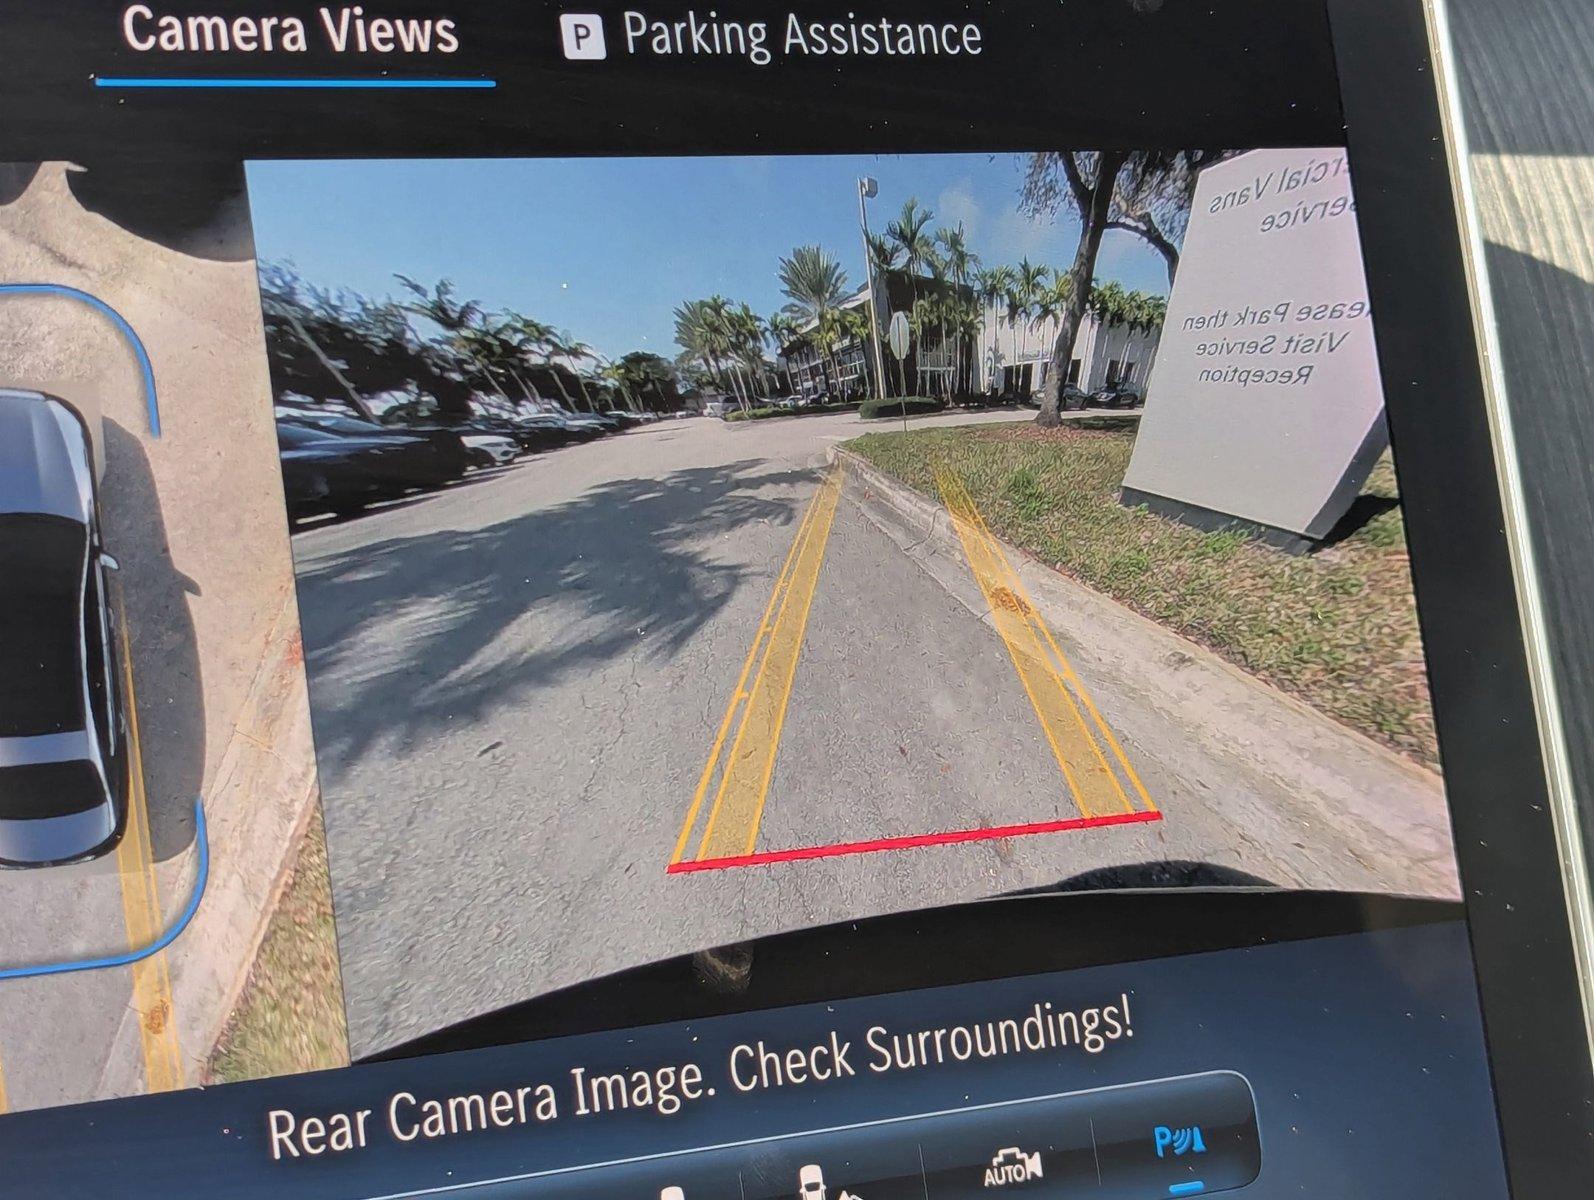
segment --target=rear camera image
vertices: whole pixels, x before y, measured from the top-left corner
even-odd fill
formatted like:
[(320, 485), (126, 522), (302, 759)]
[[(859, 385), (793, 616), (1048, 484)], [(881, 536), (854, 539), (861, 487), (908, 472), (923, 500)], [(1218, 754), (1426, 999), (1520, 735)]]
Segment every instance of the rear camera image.
[(361, 1055), (591, 976), (780, 929), (1034, 889), (1193, 884), (1459, 895), (1344, 152), (1328, 148), (899, 156), (251, 163), (248, 172), (279, 456), (292, 547), (352, 1048)]

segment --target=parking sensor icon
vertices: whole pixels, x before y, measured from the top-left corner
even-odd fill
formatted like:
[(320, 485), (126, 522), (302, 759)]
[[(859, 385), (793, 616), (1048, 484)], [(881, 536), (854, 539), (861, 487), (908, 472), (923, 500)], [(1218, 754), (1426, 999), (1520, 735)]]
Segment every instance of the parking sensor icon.
[(602, 60), (607, 58), (605, 34), (602, 17), (597, 14), (583, 14), (567, 13), (561, 15), (560, 21), (564, 55), (568, 60)]

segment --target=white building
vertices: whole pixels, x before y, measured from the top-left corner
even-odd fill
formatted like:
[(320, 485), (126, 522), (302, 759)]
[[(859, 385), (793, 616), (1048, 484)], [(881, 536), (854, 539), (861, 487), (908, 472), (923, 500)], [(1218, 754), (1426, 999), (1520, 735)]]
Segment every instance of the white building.
[[(981, 390), (1024, 396), (1039, 392), (1044, 383), (1052, 347), (1060, 328), (1060, 318), (1050, 317), (1032, 323), (1022, 319), (1010, 324), (998, 306), (988, 308), (982, 326), (979, 349)], [(1113, 385), (1129, 386), (1143, 394), (1160, 337), (1160, 327), (1147, 330), (1123, 324), (1104, 325), (1088, 311), (1081, 323), (1066, 381), (1089, 393)]]

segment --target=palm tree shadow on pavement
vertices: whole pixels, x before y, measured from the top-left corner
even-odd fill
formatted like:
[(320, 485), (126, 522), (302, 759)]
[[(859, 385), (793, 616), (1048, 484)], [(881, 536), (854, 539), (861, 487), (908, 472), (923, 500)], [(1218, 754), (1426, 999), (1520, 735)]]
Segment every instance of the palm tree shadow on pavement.
[(673, 659), (745, 584), (772, 587), (779, 561), (755, 568), (722, 559), (714, 547), (725, 535), (758, 523), (794, 528), (818, 470), (760, 471), (763, 459), (682, 470), (663, 477), (620, 479), (601, 484), (565, 502), (478, 529), (445, 529), (386, 538), (322, 558), (297, 545), (299, 598), (316, 738), (324, 786), (383, 739), (415, 744), (573, 679), (588, 679), (622, 656)]

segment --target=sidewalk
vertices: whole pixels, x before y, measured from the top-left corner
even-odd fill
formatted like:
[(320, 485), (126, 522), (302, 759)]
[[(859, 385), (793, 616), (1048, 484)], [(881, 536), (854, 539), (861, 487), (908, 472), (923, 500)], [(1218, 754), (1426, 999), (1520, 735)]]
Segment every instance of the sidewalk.
[[(1171, 832), (1184, 819), (1217, 820), (1228, 829), (1252, 871), (1281, 886), (1353, 888), (1459, 898), (1442, 783), (1440, 777), (1232, 666), (1214, 654), (1030, 558), (1012, 546), (1002, 547), (1046, 623), (1098, 695), (1113, 696), (1111, 720), (1137, 759), (1175, 763), (1152, 792)], [(849, 495), (909, 558), (988, 625), (992, 619), (944, 507), (894, 480), (843, 447), (830, 450), (849, 465)]]

